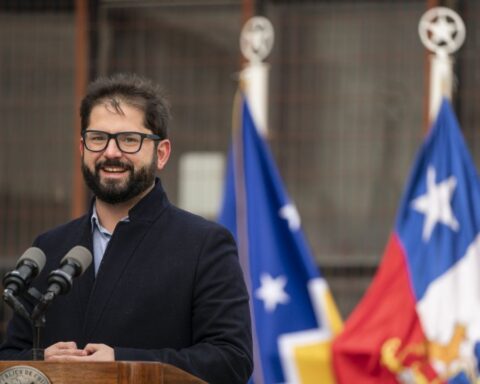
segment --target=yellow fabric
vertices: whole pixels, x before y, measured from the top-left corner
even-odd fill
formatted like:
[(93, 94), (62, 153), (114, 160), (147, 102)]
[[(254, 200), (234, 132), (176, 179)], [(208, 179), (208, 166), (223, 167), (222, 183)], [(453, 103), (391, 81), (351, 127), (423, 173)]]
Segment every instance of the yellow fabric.
[(343, 322), (335, 304), (333, 297), (329, 289), (324, 292), (324, 297), (326, 305), (325, 312), (326, 310), (326, 316), (332, 332), (332, 337), (340, 333), (343, 329)]
[(328, 289), (323, 292), (323, 298), (325, 314), (332, 336), (330, 340), (310, 344), (296, 347), (294, 351), (294, 356), (301, 384), (335, 384), (336, 382), (332, 364), (332, 354), (331, 350), (332, 344), (331, 340), (336, 335), (343, 330), (343, 323), (332, 296)]
[(294, 354), (297, 365), (299, 376), (302, 384), (335, 384), (335, 379), (331, 363), (332, 356), (331, 351), (331, 342), (330, 341), (299, 347), (297, 347)]

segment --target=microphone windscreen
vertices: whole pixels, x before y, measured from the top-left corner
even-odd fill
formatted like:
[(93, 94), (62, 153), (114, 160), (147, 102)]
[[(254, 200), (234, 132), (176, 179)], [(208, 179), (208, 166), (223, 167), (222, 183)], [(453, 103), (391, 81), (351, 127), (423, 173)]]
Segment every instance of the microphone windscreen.
[(16, 266), (17, 268), (22, 264), (24, 260), (28, 260), (33, 262), (37, 265), (38, 271), (39, 274), (44, 267), (46, 262), (46, 257), (44, 253), (40, 248), (34, 247), (29, 247), (24, 253), (18, 260)]
[(78, 276), (82, 275), (87, 268), (88, 268), (91, 263), (93, 258), (91, 252), (87, 248), (78, 245), (72, 248), (64, 257), (61, 261), (61, 265), (69, 259), (77, 262), (81, 269)]

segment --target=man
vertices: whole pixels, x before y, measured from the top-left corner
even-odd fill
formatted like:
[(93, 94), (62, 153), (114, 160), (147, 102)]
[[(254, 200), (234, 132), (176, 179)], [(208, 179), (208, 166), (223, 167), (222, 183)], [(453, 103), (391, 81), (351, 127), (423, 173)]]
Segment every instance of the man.
[[(228, 231), (222, 227), (179, 209), (169, 203), (160, 181), (154, 175), (166, 166), (172, 146), (167, 138), (168, 107), (165, 100), (150, 82), (135, 75), (117, 75), (110, 78), (101, 78), (90, 85), (80, 109), (82, 133), (80, 149), (84, 179), (95, 196), (89, 212), (84, 216), (39, 236), (34, 244), (47, 254), (47, 265), (35, 283), (40, 292), (46, 291), (48, 273), (59, 266), (61, 258), (74, 246), (82, 245), (92, 250), (94, 261), (85, 274), (75, 280), (71, 293), (57, 298), (46, 313), (46, 326), (40, 335), (46, 361), (101, 361), (128, 360), (159, 361), (177, 366), (211, 383), (246, 383), (252, 371), (251, 336), (248, 297), (237, 257), (235, 243)], [(32, 342), (31, 324), (15, 315), (8, 327), (6, 340), (0, 348), (0, 359), (23, 359), (31, 354)]]

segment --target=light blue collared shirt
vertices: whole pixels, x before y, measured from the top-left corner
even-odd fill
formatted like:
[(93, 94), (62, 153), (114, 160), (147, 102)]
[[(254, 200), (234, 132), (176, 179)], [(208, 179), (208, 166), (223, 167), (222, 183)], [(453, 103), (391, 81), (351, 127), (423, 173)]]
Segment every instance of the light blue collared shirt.
[[(93, 250), (94, 262), (95, 274), (96, 276), (99, 268), (104, 254), (110, 240), (113, 235), (99, 223), (99, 221), (95, 205), (94, 203), (91, 221), (93, 240)], [(129, 222), (129, 217), (127, 216), (120, 221), (123, 222)]]

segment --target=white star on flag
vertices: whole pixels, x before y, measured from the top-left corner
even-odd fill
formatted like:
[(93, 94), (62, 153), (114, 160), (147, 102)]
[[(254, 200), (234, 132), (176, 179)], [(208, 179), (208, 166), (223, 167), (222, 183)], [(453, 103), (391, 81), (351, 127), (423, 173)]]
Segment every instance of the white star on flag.
[(427, 172), (427, 189), (426, 194), (420, 196), (412, 201), (412, 208), (425, 215), (422, 237), (424, 241), (428, 241), (436, 224), (439, 223), (446, 225), (456, 232), (459, 228), (459, 224), (453, 213), (450, 201), (457, 184), (456, 178), (452, 176), (435, 185), (436, 171), (432, 166), (429, 166)]
[(300, 226), (300, 222), (301, 223), (299, 214), (296, 208), (293, 204), (290, 203), (285, 205), (280, 209), (279, 213), (280, 217), (288, 221), (288, 224), (291, 231), (299, 230)]
[(255, 291), (255, 297), (258, 299), (263, 300), (265, 309), (268, 312), (273, 312), (278, 304), (284, 304), (288, 303), (290, 299), (288, 295), (284, 289), (286, 285), (287, 281), (286, 277), (281, 275), (274, 279), (270, 274), (262, 273), (260, 278), (261, 282), (261, 286)]

